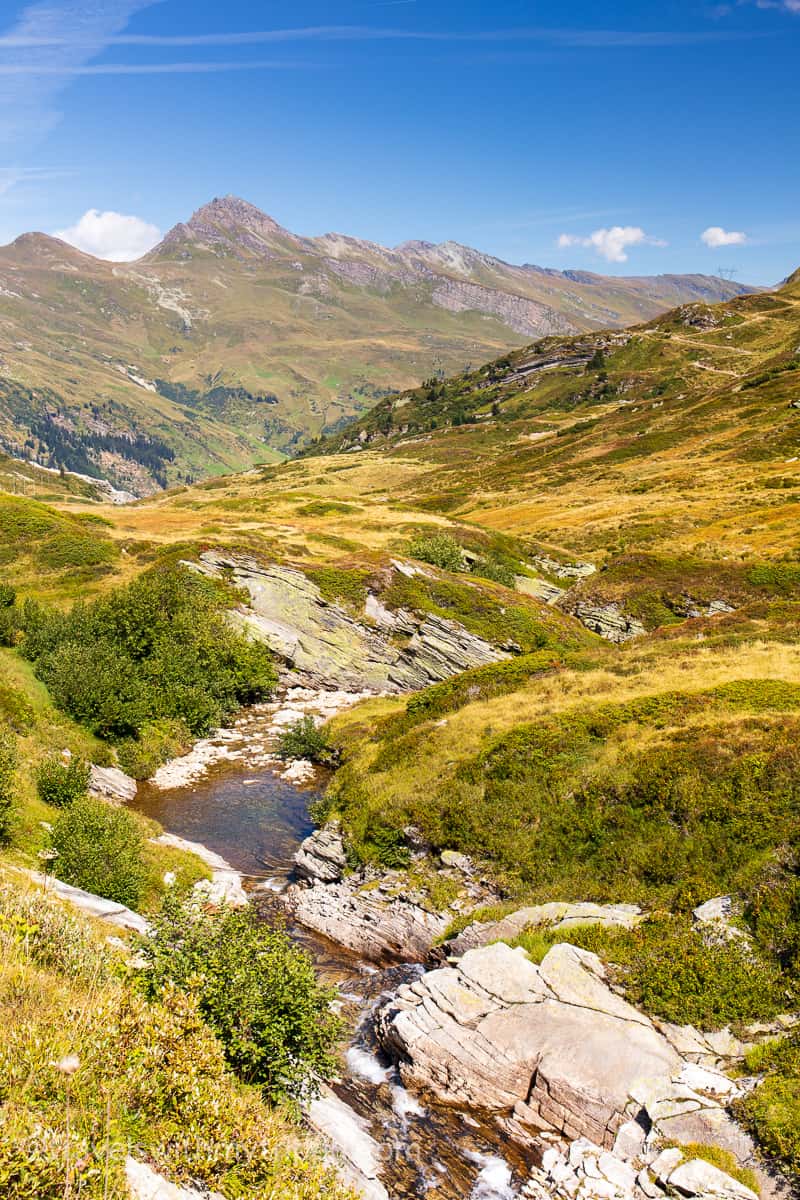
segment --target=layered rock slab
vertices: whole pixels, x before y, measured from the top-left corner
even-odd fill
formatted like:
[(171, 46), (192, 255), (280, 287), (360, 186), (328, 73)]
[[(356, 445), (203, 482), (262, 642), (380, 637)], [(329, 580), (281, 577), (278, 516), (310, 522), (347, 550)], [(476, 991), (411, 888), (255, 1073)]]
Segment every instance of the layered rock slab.
[(231, 578), (236, 586), (247, 589), (251, 606), (236, 613), (234, 618), (252, 634), (264, 641), (312, 686), (344, 688), (351, 691), (400, 692), (419, 689), (463, 671), (503, 659), (508, 655), (455, 622), (432, 615), (421, 617), (403, 610), (393, 614), (379, 606), (386, 617), (377, 621), (374, 596), (367, 610), (375, 626), (360, 621), (345, 609), (324, 599), (318, 586), (299, 570), (274, 564), (263, 564), (250, 557), (205, 551), (198, 562), (184, 565), (214, 578)]
[(554, 945), (538, 967), (521, 951), (500, 943), (467, 951), (456, 966), (439, 968), (404, 986), (377, 1014), (376, 1027), (381, 1045), (397, 1060), (403, 1082), (431, 1092), (444, 1103), (467, 1104), (499, 1112), (512, 1110), (517, 1119), (538, 1128), (551, 1128), (567, 1138), (587, 1137), (601, 1147), (627, 1150), (655, 1128), (676, 1130), (681, 1123), (706, 1133), (701, 1140), (734, 1146), (740, 1159), (753, 1153), (749, 1139), (727, 1115), (713, 1093), (721, 1094), (717, 1079), (705, 1081), (709, 1091), (699, 1089), (697, 1075), (683, 1075), (688, 1064), (650, 1020), (610, 988), (599, 958), (570, 944)]

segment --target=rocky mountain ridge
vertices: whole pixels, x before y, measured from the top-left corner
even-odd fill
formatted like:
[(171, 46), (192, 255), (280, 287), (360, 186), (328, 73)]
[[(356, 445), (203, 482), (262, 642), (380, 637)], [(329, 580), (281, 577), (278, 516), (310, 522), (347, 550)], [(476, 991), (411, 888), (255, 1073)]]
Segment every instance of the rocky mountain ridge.
[(159, 245), (138, 261), (120, 264), (97, 259), (43, 233), (24, 234), (0, 250), (0, 447), (16, 456), (102, 478), (138, 495), (203, 475), (235, 470), (295, 452), (310, 436), (335, 431), (389, 393), (437, 375), (445, 376), (543, 335), (624, 325), (653, 316), (676, 303), (732, 297), (743, 286), (709, 276), (618, 278), (513, 265), (456, 243), (409, 242), (392, 249), (348, 235), (298, 236), (246, 201), (228, 197), (212, 201), (169, 231)]

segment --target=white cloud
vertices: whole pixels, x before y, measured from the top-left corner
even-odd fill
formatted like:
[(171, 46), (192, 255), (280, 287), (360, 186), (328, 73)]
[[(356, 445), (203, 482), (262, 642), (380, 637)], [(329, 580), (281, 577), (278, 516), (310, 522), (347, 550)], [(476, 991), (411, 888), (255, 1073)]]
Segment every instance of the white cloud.
[(709, 248), (716, 248), (733, 245), (745, 245), (748, 240), (747, 235), (741, 231), (728, 231), (719, 226), (710, 226), (701, 235), (701, 239)]
[(631, 226), (614, 226), (596, 230), (588, 236), (561, 234), (556, 244), (561, 248), (579, 246), (594, 249), (596, 253), (610, 262), (622, 263), (628, 260), (627, 247), (645, 244), (662, 247), (668, 244), (662, 240), (648, 236), (642, 228)]
[(122, 214), (112, 211), (101, 212), (96, 209), (89, 209), (74, 225), (53, 235), (95, 257), (115, 261), (132, 261), (142, 256), (160, 240), (161, 233), (158, 227), (135, 216)]

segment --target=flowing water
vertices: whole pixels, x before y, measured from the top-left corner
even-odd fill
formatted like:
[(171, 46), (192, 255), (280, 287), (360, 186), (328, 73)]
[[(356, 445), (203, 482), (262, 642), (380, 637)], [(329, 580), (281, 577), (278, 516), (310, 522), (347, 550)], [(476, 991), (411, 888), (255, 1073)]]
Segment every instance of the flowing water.
[[(437, 1105), (404, 1089), (395, 1069), (376, 1047), (370, 1013), (381, 997), (423, 970), (419, 964), (400, 964), (379, 970), (311, 932), (290, 924), (289, 934), (313, 955), (320, 977), (338, 987), (351, 1036), (342, 1053), (346, 1069), (332, 1088), (379, 1144), (381, 1160), (377, 1175), (391, 1200), (513, 1200), (525, 1175), (526, 1160), (520, 1148), (505, 1140), (499, 1128), (486, 1115)], [(254, 903), (268, 921), (283, 911), (276, 894), (291, 876), (294, 850), (313, 827), (308, 807), (319, 794), (315, 787), (300, 788), (279, 778), (269, 767), (254, 768), (236, 760), (215, 763), (203, 777), (183, 787), (161, 790), (148, 786), (140, 788), (135, 807), (159, 821), (166, 831), (213, 849), (244, 875)]]

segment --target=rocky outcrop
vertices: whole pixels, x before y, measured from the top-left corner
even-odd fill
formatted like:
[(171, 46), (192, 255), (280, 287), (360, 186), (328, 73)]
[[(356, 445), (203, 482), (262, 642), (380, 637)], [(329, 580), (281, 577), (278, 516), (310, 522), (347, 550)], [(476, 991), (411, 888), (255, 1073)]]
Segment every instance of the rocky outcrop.
[(453, 915), (432, 912), (404, 896), (390, 894), (375, 882), (356, 878), (351, 881), (327, 884), (318, 883), (310, 887), (292, 885), (283, 895), (284, 902), (298, 922), (372, 962), (406, 961), (426, 958), (434, 942), (446, 929)]
[(604, 604), (596, 601), (577, 599), (568, 593), (557, 604), (560, 610), (576, 617), (584, 626), (605, 639), (615, 643), (622, 643), (646, 633), (645, 625), (636, 618), (624, 613), (617, 603)]
[(69, 904), (90, 916), (129, 931), (144, 935), (148, 932), (149, 926), (144, 917), (125, 906), (63, 882), (52, 876), (47, 876), (25, 868), (9, 867), (16, 873), (24, 875), (35, 883), (43, 887), (48, 893)]
[(732, 1150), (741, 1162), (755, 1153), (749, 1137), (730, 1119), (722, 1105), (741, 1093), (739, 1086), (720, 1072), (688, 1062), (655, 1024), (611, 989), (598, 957), (566, 943), (553, 946), (538, 967), (521, 951), (500, 943), (468, 951), (455, 966), (439, 968), (404, 986), (377, 1012), (376, 1029), (381, 1045), (397, 1061), (403, 1082), (430, 1091), (443, 1102), (472, 1105), (512, 1114), (521, 1124), (572, 1139), (586, 1137), (602, 1148), (630, 1156), (646, 1136), (716, 1144)]
[(564, 589), (544, 579), (535, 579), (529, 576), (515, 575), (515, 590), (523, 594), (530, 595), (549, 604), (553, 604), (564, 595)]
[(624, 904), (596, 904), (588, 902), (551, 902), (544, 904), (522, 908), (496, 921), (474, 922), (466, 927), (462, 932), (447, 942), (443, 948), (448, 955), (460, 956), (469, 950), (495, 942), (512, 940), (527, 929), (546, 926), (556, 931), (580, 925), (601, 925), (608, 928), (632, 928), (643, 919), (639, 906)]
[(586, 578), (594, 574), (597, 569), (594, 564), (586, 562), (563, 563), (546, 555), (538, 555), (533, 558), (534, 563), (543, 571), (558, 578), (574, 581)]
[[(261, 564), (251, 557), (226, 555), (216, 550), (202, 553), (199, 562), (185, 565), (215, 578), (229, 577), (250, 594), (250, 607), (238, 611), (234, 617), (244, 628), (265, 641), (309, 686), (342, 688), (350, 691), (399, 692), (419, 689), (468, 669), (506, 658), (504, 652), (457, 623), (434, 615), (420, 616), (402, 610), (396, 613), (375, 604), (367, 610), (374, 624), (362, 623), (343, 607), (324, 600), (317, 585), (298, 570), (273, 564)], [(373, 615), (382, 611), (382, 621)]]
[[(540, 1168), (534, 1168), (521, 1194), (528, 1200), (642, 1200), (659, 1200), (665, 1196), (703, 1197), (707, 1200), (758, 1200), (757, 1193), (730, 1175), (705, 1160), (696, 1158), (685, 1159), (682, 1151), (674, 1146), (659, 1152), (647, 1150), (641, 1155), (627, 1157), (612, 1153), (584, 1138), (574, 1140), (567, 1148), (552, 1146), (544, 1151)], [(645, 1165), (639, 1165), (643, 1156)]]
[(347, 859), (341, 833), (337, 826), (329, 825), (317, 830), (303, 841), (294, 856), (297, 874), (302, 878), (327, 884), (341, 881), (347, 863)]
[(148, 1165), (128, 1156), (125, 1162), (126, 1181), (130, 1200), (225, 1200), (219, 1193), (206, 1191), (200, 1192), (193, 1188), (184, 1188), (171, 1183), (155, 1171)]
[(92, 763), (90, 771), (89, 790), (91, 794), (117, 804), (127, 804), (135, 799), (137, 792), (137, 782), (118, 768), (110, 767), (101, 767)]
[(565, 334), (576, 330), (569, 320), (548, 306), (526, 297), (511, 294), (475, 284), (450, 279), (436, 284), (432, 292), (433, 303), (451, 312), (477, 311), (498, 317), (515, 332), (534, 338), (560, 333)]

